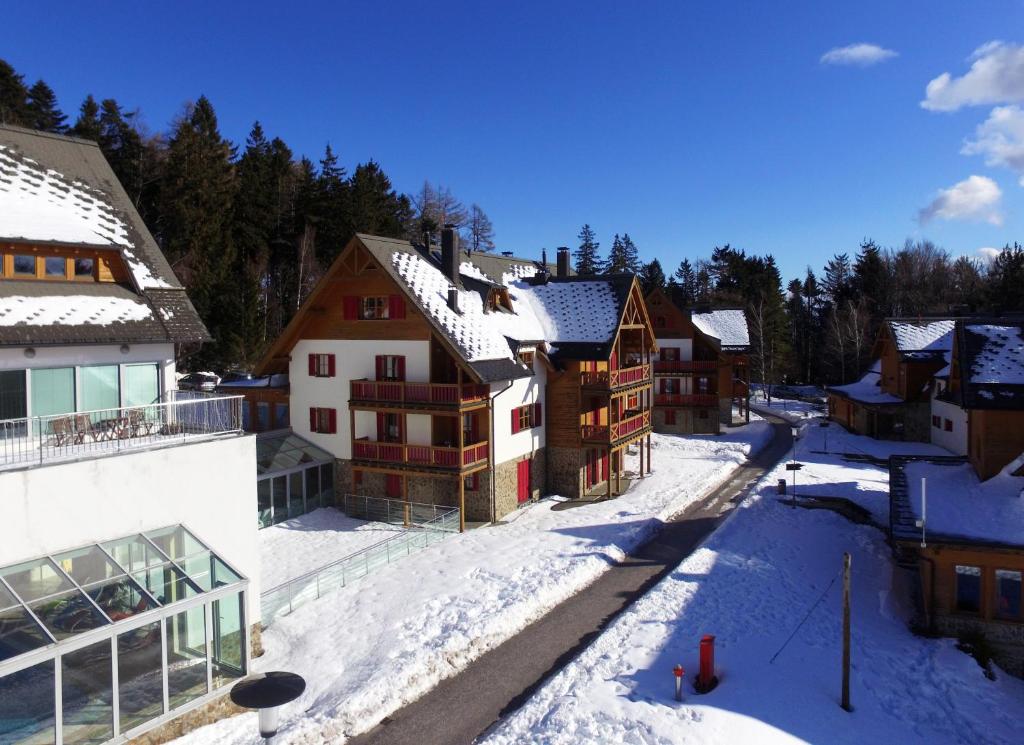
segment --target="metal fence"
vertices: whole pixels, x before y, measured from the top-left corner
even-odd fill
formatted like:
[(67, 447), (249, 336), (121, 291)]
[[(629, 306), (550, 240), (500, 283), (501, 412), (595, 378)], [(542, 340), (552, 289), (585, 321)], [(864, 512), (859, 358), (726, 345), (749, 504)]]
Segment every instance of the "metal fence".
[(153, 445), (170, 444), (196, 437), (224, 434), (241, 431), (241, 396), (173, 396), (168, 400), (141, 406), (122, 407), (0, 421), (0, 468), (15, 465), (32, 465), (71, 458), (92, 456)]
[(344, 512), (351, 517), (403, 527), (404, 531), (261, 593), (261, 620), (265, 627), (275, 618), (292, 612), (295, 608), (360, 579), (381, 568), (442, 541), (459, 530), (459, 512), (457, 508), (346, 494), (341, 505)]

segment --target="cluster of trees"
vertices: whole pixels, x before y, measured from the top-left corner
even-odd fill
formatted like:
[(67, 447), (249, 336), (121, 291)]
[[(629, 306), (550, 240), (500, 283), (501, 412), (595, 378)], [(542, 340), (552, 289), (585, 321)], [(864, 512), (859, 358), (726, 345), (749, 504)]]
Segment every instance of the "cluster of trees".
[(205, 346), (191, 364), (220, 369), (251, 366), (289, 321), (321, 275), (355, 231), (418, 240), (428, 233), (436, 242), (445, 223), (459, 224), (466, 247), (485, 251), (494, 250), (494, 227), (479, 205), (464, 206), (448, 188), (426, 181), (414, 196), (398, 193), (378, 163), (368, 159), (349, 174), (329, 144), (318, 162), (296, 155), (280, 137), (270, 137), (256, 121), (241, 149), (221, 134), (212, 102), (203, 97), (187, 105), (164, 132), (148, 132), (137, 111), (126, 110), (114, 99), (85, 98), (73, 123), (61, 110), (53, 90), (42, 80), (29, 86), (11, 65), (0, 59), (0, 122), (96, 141), (185, 287), (216, 341)]
[(577, 272), (598, 274), (622, 271), (613, 260), (626, 241), (633, 252), (624, 270), (637, 272), (646, 293), (662, 287), (680, 308), (704, 305), (744, 308), (750, 328), (752, 379), (772, 383), (785, 381), (818, 384), (848, 383), (860, 375), (868, 364), (879, 326), (887, 316), (920, 317), (939, 315), (997, 314), (1024, 312), (1024, 249), (1018, 244), (1008, 245), (988, 260), (952, 256), (929, 241), (907, 242), (899, 249), (883, 248), (866, 239), (853, 256), (838, 253), (826, 262), (819, 277), (809, 266), (804, 277), (792, 279), (784, 288), (774, 257), (753, 255), (729, 245), (714, 247), (708, 259), (684, 260), (667, 276), (658, 258), (642, 263), (627, 235), (616, 238), (608, 261), (602, 261), (593, 229), (584, 224), (575, 255)]

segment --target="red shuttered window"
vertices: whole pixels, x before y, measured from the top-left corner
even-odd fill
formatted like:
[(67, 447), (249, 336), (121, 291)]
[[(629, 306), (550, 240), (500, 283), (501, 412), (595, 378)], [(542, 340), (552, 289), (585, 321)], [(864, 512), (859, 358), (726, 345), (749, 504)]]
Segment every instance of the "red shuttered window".
[(335, 408), (315, 407), (309, 408), (310, 428), (311, 432), (326, 434), (333, 434), (337, 432), (337, 412)]
[(511, 428), (513, 434), (525, 430), (541, 426), (542, 420), (542, 406), (539, 402), (534, 404), (530, 404), (515, 408), (511, 412), (512, 419)]
[(308, 365), (308, 369), (310, 377), (334, 377), (336, 374), (336, 363), (334, 354), (309, 354)]

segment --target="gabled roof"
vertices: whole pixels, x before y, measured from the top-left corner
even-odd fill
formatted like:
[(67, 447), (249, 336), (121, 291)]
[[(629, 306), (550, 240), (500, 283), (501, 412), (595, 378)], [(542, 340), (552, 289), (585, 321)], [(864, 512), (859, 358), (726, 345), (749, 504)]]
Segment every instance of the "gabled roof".
[(745, 314), (743, 310), (738, 308), (719, 308), (708, 311), (691, 310), (691, 318), (695, 326), (703, 333), (719, 340), (723, 351), (746, 351), (750, 346), (749, 331)]
[(956, 331), (957, 345), (957, 362), (960, 375), (961, 400), (966, 408), (977, 409), (1024, 409), (1024, 320), (1003, 319), (979, 320), (958, 322)]
[(927, 320), (887, 319), (886, 323), (897, 350), (903, 359), (931, 359), (938, 356), (944, 356), (947, 360), (952, 347), (952, 339), (955, 320), (948, 318)]
[(0, 124), (0, 243), (85, 247), (117, 252), (130, 273), (132, 286), (128, 288), (112, 283), (33, 282), (29, 280), (3, 280), (0, 284), (0, 344), (55, 344), (103, 341), (150, 342), (203, 341), (210, 337), (169, 265), (96, 143)]

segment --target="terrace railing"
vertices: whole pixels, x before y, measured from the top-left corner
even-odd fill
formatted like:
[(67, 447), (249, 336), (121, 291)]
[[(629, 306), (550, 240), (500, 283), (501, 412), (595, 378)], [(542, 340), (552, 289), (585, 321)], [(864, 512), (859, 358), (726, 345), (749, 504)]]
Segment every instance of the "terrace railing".
[(607, 425), (581, 425), (581, 436), (584, 441), (594, 441), (604, 443), (613, 443), (641, 431), (650, 426), (650, 417), (649, 412), (645, 411)]
[(714, 407), (718, 406), (718, 398), (717, 394), (686, 394), (664, 393), (657, 393), (654, 400), (655, 406), (708, 407)]
[(661, 360), (653, 362), (655, 374), (667, 374), (701, 372), (712, 372), (718, 370), (718, 360), (691, 360), (687, 361), (679, 360)]
[(343, 512), (352, 517), (408, 528), (381, 541), (265, 591), (261, 595), (262, 625), (267, 626), (276, 617), (288, 614), (297, 607), (356, 581), (398, 560), (423, 550), (457, 533), (459, 529), (459, 509), (452, 507), (412, 503), (388, 499), (346, 494), (342, 501)]
[(610, 370), (594, 371), (585, 371), (581, 373), (581, 383), (584, 387), (613, 389), (650, 382), (651, 366), (647, 364)]
[(79, 457), (89, 457), (138, 448), (189, 441), (197, 438), (241, 432), (241, 396), (174, 396), (169, 400), (141, 406), (122, 407), (6, 420), (0, 420), (0, 467), (38, 465)]
[(392, 381), (352, 380), (350, 384), (350, 401), (357, 402), (421, 406), (432, 405), (450, 407), (467, 405), (487, 401), (490, 391), (487, 385), (467, 384), (463, 385)]
[(353, 442), (353, 458), (357, 460), (367, 460), (388, 463), (458, 470), (488, 460), (489, 446), (487, 441), (465, 446), (461, 451), (456, 447), (431, 446), (381, 442), (364, 439), (358, 439)]

